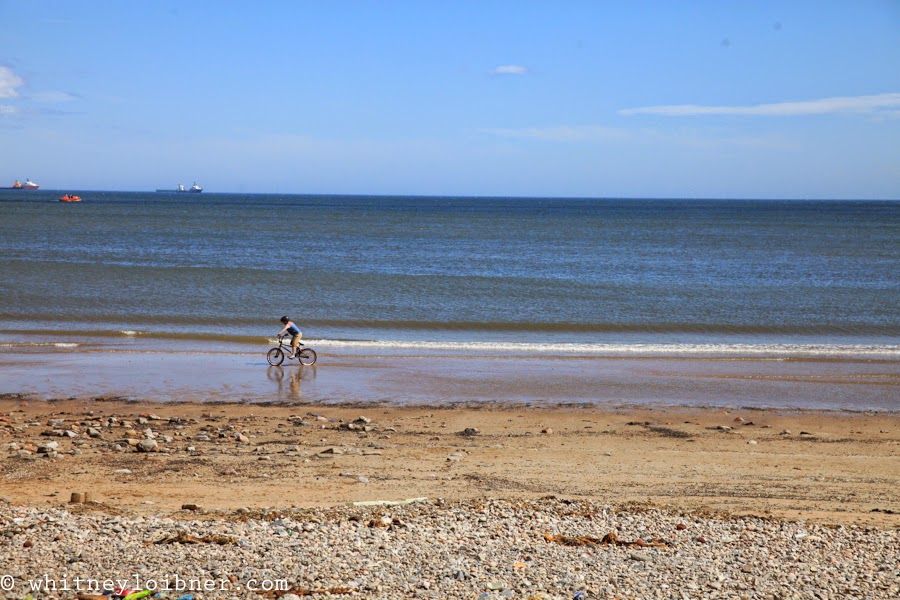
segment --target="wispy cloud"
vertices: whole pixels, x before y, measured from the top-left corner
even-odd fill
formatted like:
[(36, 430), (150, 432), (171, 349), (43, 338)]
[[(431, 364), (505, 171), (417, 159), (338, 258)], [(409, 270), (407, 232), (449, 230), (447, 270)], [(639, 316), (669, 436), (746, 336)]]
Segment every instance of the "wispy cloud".
[(640, 128), (635, 129), (587, 125), (583, 126), (563, 126), (540, 128), (497, 128), (481, 129), (480, 133), (503, 138), (531, 140), (556, 143), (611, 144), (664, 145), (699, 148), (747, 147), (777, 149), (784, 150), (795, 149), (795, 145), (788, 140), (775, 136), (734, 136), (718, 130), (700, 129), (681, 129), (674, 131)]
[(900, 108), (900, 92), (868, 96), (838, 97), (804, 101), (773, 103), (739, 106), (669, 105), (632, 108), (620, 110), (620, 114), (628, 116), (645, 114), (667, 116), (691, 116), (714, 115), (741, 116), (805, 116), (844, 113), (855, 113), (889, 115)]
[(492, 73), (496, 75), (524, 75), (528, 74), (528, 70), (526, 67), (518, 65), (501, 65), (493, 69)]
[(49, 91), (29, 93), (20, 93), (18, 89), (25, 85), (24, 79), (14, 72), (12, 68), (0, 65), (0, 99), (10, 99), (14, 104), (0, 104), (0, 117), (27, 117), (39, 115), (59, 115), (68, 114), (55, 109), (42, 107), (39, 105), (60, 104), (78, 100), (79, 96), (67, 92), (57, 91)]
[(50, 91), (48, 92), (38, 92), (29, 96), (30, 99), (41, 103), (63, 103), (73, 101), (78, 99), (78, 96), (67, 92), (57, 91)]
[(19, 95), (17, 89), (18, 88), (24, 85), (24, 80), (8, 67), (0, 66), (0, 98), (14, 98)]

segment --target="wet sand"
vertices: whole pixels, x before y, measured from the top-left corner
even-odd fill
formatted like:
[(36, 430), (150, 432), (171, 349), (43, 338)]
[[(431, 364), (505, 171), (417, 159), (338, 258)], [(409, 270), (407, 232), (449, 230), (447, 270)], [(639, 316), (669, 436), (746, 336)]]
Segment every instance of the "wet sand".
[(900, 362), (889, 360), (804, 360), (757, 357), (701, 358), (538, 356), (477, 356), (456, 354), (421, 356), (361, 355), (320, 352), (319, 363), (310, 368), (287, 362), (280, 367), (271, 367), (264, 361), (265, 347), (254, 353), (155, 352), (149, 351), (92, 352), (53, 350), (46, 352), (0, 352), (0, 393), (30, 393), (46, 398), (118, 396), (136, 400), (210, 402), (307, 402), (323, 404), (362, 403), (401, 405), (436, 405), (483, 402), (544, 405), (589, 404), (607, 407), (632, 406), (680, 406), (726, 408), (764, 408), (900, 412)]

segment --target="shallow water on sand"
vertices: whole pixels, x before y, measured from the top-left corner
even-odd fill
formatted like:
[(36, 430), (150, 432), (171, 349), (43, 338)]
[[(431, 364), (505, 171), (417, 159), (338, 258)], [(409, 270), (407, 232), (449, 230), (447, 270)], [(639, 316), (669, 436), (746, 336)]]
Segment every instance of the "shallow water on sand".
[(577, 404), (656, 406), (660, 405), (835, 410), (900, 411), (900, 370), (894, 361), (767, 360), (486, 356), (477, 357), (457, 355), (411, 357), (321, 354), (316, 366), (302, 367), (291, 361), (275, 368), (266, 364), (262, 348), (259, 353), (174, 353), (138, 352), (90, 353), (59, 351), (40, 355), (7, 354), (0, 358), (1, 392), (32, 393), (42, 398), (112, 396), (151, 400), (205, 402), (370, 403), (426, 405), (487, 402), (548, 405)]

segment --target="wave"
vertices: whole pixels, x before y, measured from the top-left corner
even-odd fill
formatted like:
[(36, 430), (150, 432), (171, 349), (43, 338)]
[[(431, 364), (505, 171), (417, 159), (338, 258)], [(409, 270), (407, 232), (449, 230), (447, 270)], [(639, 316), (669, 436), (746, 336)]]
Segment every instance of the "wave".
[[(269, 342), (266, 335), (247, 336), (193, 332), (176, 332), (118, 329), (85, 329), (81, 330), (71, 329), (65, 333), (67, 338), (91, 338), (108, 339), (112, 338), (125, 339), (139, 338), (163, 340), (184, 341), (194, 340), (198, 342), (249, 343), (259, 344)], [(37, 337), (58, 337), (59, 333), (45, 330), (29, 329), (6, 329), (0, 331), (4, 334), (25, 335)], [(47, 342), (39, 342), (44, 345)]]
[[(549, 358), (604, 357), (688, 358), (695, 357), (747, 358), (760, 359), (769, 357), (777, 359), (804, 358), (820, 359), (857, 358), (895, 360), (900, 359), (900, 345), (824, 344), (737, 344), (635, 343), (629, 344), (599, 343), (455, 342), (380, 340), (312, 339), (303, 339), (304, 344), (318, 349), (333, 350), (339, 353), (348, 351), (428, 354), (445, 353), (462, 355), (473, 354), (500, 356)], [(250, 342), (254, 345), (277, 344), (277, 340), (263, 337), (239, 338), (224, 336), (202, 336), (183, 334), (151, 334), (144, 332), (123, 331), (119, 334), (131, 337), (139, 335), (160, 339), (209, 341), (210, 337), (229, 343)], [(99, 345), (74, 342), (36, 342), (0, 343), (0, 349), (20, 349), (50, 347), (70, 349), (76, 348), (102, 350)], [(213, 352), (207, 344), (190, 352)]]
[(810, 344), (689, 344), (678, 343), (664, 344), (645, 343), (621, 344), (481, 342), (372, 341), (321, 340), (304, 340), (306, 344), (335, 349), (366, 349), (477, 352), (493, 353), (538, 354), (542, 356), (555, 353), (568, 355), (609, 356), (784, 356), (834, 357), (849, 356), (892, 358), (900, 358), (900, 345)]
[[(854, 357), (893, 360), (900, 360), (900, 344), (839, 343), (707, 342), (624, 342), (500, 341), (468, 340), (459, 341), (384, 339), (304, 338), (303, 343), (317, 348), (332, 349), (337, 352), (358, 351), (370, 352), (375, 351), (408, 355), (414, 352), (425, 354), (446, 353), (527, 356), (604, 357), (698, 357), (703, 356), (720, 357), (831, 358)], [(43, 330), (20, 329), (0, 331), (7, 339), (0, 343), (0, 348), (45, 347), (95, 349), (118, 347), (122, 344), (133, 350), (141, 350), (135, 344), (158, 350), (225, 351), (252, 346), (255, 352), (259, 347), (278, 343), (271, 335), (249, 335), (190, 332), (164, 332), (130, 329), (105, 329), (69, 331), (63, 341), (50, 341), (59, 334)], [(33, 338), (26, 341), (11, 339), (9, 335)]]
[(33, 347), (37, 348), (42, 347), (73, 348), (77, 348), (82, 346), (82, 343), (68, 342), (14, 342), (10, 343), (0, 343), (0, 348), (26, 348)]
[(900, 328), (894, 324), (861, 323), (850, 326), (840, 323), (797, 324), (793, 323), (699, 323), (672, 321), (634, 322), (588, 322), (566, 321), (559, 322), (541, 321), (436, 321), (414, 320), (352, 320), (322, 320), (305, 323), (310, 329), (315, 328), (428, 331), (445, 331), (499, 333), (517, 333), (640, 334), (783, 334), (794, 335), (827, 334), (900, 335)]
[(432, 331), (503, 333), (647, 334), (766, 335), (840, 335), (844, 334), (863, 335), (900, 336), (900, 328), (895, 324), (858, 323), (850, 325), (838, 323), (795, 324), (791, 323), (753, 324), (727, 323), (653, 322), (644, 323), (503, 321), (484, 322), (478, 321), (440, 321), (394, 320), (375, 321), (374, 320), (315, 320), (303, 321), (308, 329), (323, 328), (375, 330)]

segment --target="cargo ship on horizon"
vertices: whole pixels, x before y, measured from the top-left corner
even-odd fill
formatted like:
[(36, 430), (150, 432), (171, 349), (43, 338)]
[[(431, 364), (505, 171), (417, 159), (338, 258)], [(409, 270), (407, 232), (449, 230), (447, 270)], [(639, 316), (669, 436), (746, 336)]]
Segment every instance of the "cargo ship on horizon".
[(40, 186), (26, 177), (25, 183), (21, 183), (17, 179), (12, 186), (0, 188), (1, 189), (9, 189), (32, 190), (36, 190), (40, 188)]
[(173, 190), (171, 189), (157, 189), (156, 192), (183, 193), (199, 193), (203, 191), (201, 187), (195, 182), (190, 188), (185, 188), (184, 184), (178, 184), (177, 188)]

